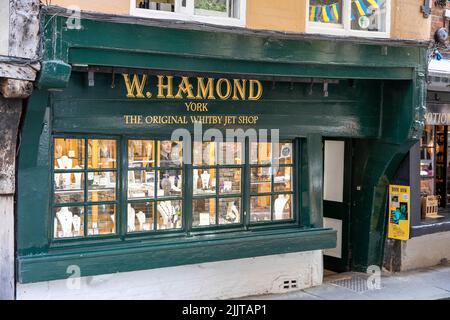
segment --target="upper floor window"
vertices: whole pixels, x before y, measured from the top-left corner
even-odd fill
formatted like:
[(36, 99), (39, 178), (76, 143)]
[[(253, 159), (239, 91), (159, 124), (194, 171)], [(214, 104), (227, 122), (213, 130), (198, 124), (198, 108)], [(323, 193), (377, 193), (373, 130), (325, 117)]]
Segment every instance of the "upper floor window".
[(390, 0), (309, 0), (309, 13), (307, 16), (308, 21), (307, 26), (307, 31), (313, 33), (321, 33), (337, 35), (345, 35), (375, 37), (389, 37), (390, 15)]
[(131, 15), (147, 17), (174, 19), (196, 21), (215, 24), (241, 26), (245, 26), (245, 0), (131, 0)]

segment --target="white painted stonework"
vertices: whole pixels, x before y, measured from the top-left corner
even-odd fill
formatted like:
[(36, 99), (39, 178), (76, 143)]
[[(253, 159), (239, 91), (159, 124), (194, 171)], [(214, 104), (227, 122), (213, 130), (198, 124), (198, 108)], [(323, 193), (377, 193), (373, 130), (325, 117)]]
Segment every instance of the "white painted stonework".
[(403, 271), (439, 265), (442, 259), (446, 259), (450, 261), (450, 232), (442, 232), (411, 238), (410, 240), (402, 242), (402, 253), (401, 270)]
[[(253, 295), (291, 291), (321, 285), (323, 277), (323, 259), (321, 250), (311, 251), (207, 263), (104, 275), (66, 280), (60, 280), (27, 284), (17, 284), (17, 299), (165, 299), (227, 299)], [(286, 280), (292, 285), (292, 280), (296, 280), (297, 288), (282, 289)]]

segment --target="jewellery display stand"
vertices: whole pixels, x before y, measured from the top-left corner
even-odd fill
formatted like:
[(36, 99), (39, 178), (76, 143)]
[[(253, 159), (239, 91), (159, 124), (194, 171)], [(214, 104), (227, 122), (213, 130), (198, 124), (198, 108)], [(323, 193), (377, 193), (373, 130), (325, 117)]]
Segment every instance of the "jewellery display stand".
[[(74, 173), (75, 179), (75, 187), (76, 189), (80, 189), (81, 187), (81, 179), (82, 173), (78, 172), (76, 173)], [(77, 166), (76, 166), (72, 169), (81, 169), (81, 167)]]
[(145, 213), (144, 213), (141, 211), (139, 211), (136, 215), (137, 219), (139, 223), (139, 231), (140, 231), (144, 230), (144, 226), (146, 219)]
[(201, 175), (202, 188), (203, 190), (207, 190), (209, 189), (209, 185), (210, 175), (207, 171), (205, 169)]
[(73, 220), (74, 236), (80, 236), (81, 226), (81, 220), (80, 216), (76, 215), (73, 215)]
[[(57, 158), (58, 168), (61, 169), (72, 169), (72, 159), (71, 159), (65, 155), (58, 159)], [(63, 181), (62, 186), (66, 187), (70, 187), (71, 185), (71, 173), (62, 173)]]
[(289, 196), (282, 195), (278, 195), (278, 196), (274, 203), (274, 219), (277, 220), (283, 219), (283, 211), (286, 205), (288, 200), (289, 200)]
[(193, 172), (193, 187), (194, 191), (198, 189), (198, 181), (199, 177), (198, 173), (198, 169), (194, 169)]
[(73, 217), (73, 213), (66, 207), (62, 207), (61, 210), (56, 213), (56, 216), (61, 226), (62, 230), (62, 237), (71, 237), (72, 235)]
[[(170, 176), (169, 179), (171, 183), (171, 190), (177, 192), (181, 192), (181, 189), (177, 186), (175, 184), (175, 179), (176, 177), (174, 176)], [(178, 176), (177, 176), (178, 181), (180, 181), (180, 177)]]
[(135, 230), (135, 219), (136, 215), (135, 214), (135, 209), (130, 205), (132, 204), (128, 204), (127, 222), (128, 228), (128, 232), (134, 232)]
[(227, 209), (226, 220), (230, 222), (235, 222), (237, 218), (239, 215), (239, 211), (234, 203), (234, 202), (231, 201), (227, 203)]
[(157, 207), (157, 208), (160, 213), (163, 220), (164, 225), (166, 225), (168, 229), (169, 228), (173, 228), (175, 223), (177, 219), (173, 219), (176, 215), (176, 211), (174, 206), (172, 206), (171, 201), (163, 201), (165, 202), (160, 202)]

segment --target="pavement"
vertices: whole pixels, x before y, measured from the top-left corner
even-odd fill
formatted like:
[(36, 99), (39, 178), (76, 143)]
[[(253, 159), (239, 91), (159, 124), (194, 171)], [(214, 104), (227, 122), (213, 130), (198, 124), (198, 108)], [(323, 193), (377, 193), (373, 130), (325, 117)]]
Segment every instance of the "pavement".
[(326, 274), (322, 285), (316, 287), (279, 294), (271, 294), (245, 297), (240, 299), (277, 300), (433, 300), (446, 299), (450, 300), (450, 264), (404, 272), (390, 273), (385, 271), (381, 272), (381, 276), (376, 277), (361, 273), (351, 272), (335, 274)]

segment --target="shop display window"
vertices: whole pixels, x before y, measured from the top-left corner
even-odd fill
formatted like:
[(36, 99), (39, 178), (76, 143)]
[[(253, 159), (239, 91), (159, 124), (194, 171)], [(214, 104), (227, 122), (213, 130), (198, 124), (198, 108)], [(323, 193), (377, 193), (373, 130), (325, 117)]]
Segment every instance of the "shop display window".
[(53, 239), (61, 239), (126, 234), (134, 235), (170, 231), (202, 230), (206, 228), (239, 227), (261, 222), (294, 221), (294, 145), (291, 140), (279, 143), (259, 142), (232, 142), (198, 141), (191, 143), (192, 163), (183, 163), (184, 142), (179, 141), (138, 138), (94, 138), (82, 137), (54, 137), (53, 186)]
[(53, 210), (53, 227), (54, 238), (66, 238), (112, 234), (116, 233), (117, 187), (117, 141), (112, 139), (59, 138), (55, 138), (54, 143), (54, 163), (53, 179), (54, 183)]

